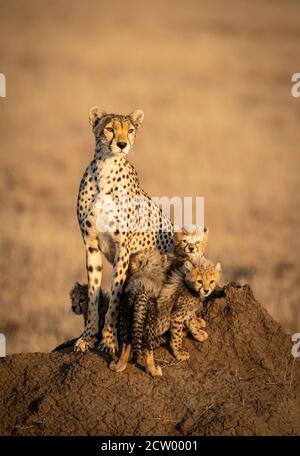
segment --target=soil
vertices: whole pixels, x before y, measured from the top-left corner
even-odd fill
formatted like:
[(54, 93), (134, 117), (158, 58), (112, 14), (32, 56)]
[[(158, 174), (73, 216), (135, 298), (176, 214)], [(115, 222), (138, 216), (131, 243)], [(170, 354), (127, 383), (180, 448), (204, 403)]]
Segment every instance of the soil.
[(221, 290), (206, 304), (203, 313), (208, 325), (209, 339), (203, 343), (187, 339), (185, 344), (191, 355), (189, 362), (177, 362), (165, 347), (156, 351), (156, 359), (163, 369), (163, 377), (154, 379), (145, 373), (143, 366), (130, 364), (125, 372), (116, 374), (107, 367), (111, 356), (96, 351), (84, 354), (74, 354), (70, 348), (51, 353), (16, 354), (0, 360), (0, 435), (7, 435), (300, 435), (300, 362), (291, 355), (292, 339), (283, 332), (280, 326), (255, 299), (249, 286), (231, 283)]

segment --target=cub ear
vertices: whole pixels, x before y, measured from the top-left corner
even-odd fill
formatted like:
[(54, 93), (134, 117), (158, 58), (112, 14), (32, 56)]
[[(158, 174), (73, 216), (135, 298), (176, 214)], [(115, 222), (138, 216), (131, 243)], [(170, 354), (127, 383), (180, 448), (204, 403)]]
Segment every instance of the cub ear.
[(131, 119), (134, 125), (138, 128), (139, 128), (143, 121), (144, 117), (144, 112), (141, 110), (138, 109), (129, 114), (129, 116)]
[(107, 114), (106, 111), (100, 110), (101, 109), (97, 106), (95, 106), (91, 108), (89, 115), (89, 122), (93, 128), (96, 125), (99, 120)]
[(189, 261), (185, 261), (184, 264), (185, 269), (188, 271), (192, 271), (194, 268), (193, 264)]
[(191, 224), (192, 225), (183, 225), (182, 229), (182, 233), (186, 235), (192, 234), (194, 233), (196, 229), (195, 225)]
[(215, 267), (218, 272), (221, 272), (222, 270), (221, 264), (218, 262)]

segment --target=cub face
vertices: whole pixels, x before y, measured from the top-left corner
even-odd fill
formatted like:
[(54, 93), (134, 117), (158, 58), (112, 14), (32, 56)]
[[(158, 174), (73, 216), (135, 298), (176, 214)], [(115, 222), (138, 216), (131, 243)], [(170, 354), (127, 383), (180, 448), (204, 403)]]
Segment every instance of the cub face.
[(221, 266), (219, 262), (215, 265), (209, 264), (195, 266), (189, 261), (184, 262), (185, 274), (185, 282), (188, 286), (190, 288), (201, 295), (202, 297), (206, 297), (210, 295), (213, 291), (218, 283), (220, 279)]
[(131, 274), (141, 270), (144, 270), (148, 263), (147, 256), (146, 252), (142, 251), (141, 252), (137, 252), (131, 255), (129, 261), (128, 273)]
[(90, 112), (89, 117), (89, 121), (92, 127), (96, 139), (96, 143), (100, 142), (101, 144), (106, 145), (111, 153), (115, 155), (123, 154), (127, 155), (134, 143), (136, 133), (142, 123), (144, 116), (143, 110), (136, 110), (128, 115), (109, 114), (104, 111), (102, 111), (97, 107), (93, 107)]
[(87, 309), (88, 301), (87, 303), (88, 290), (88, 286), (85, 284), (83, 285), (77, 282), (76, 283), (70, 292), (70, 296), (72, 305), (72, 310), (76, 315), (87, 314)]
[(194, 225), (189, 226), (191, 227), (183, 227), (181, 232), (175, 232), (174, 237), (174, 248), (175, 252), (181, 256), (186, 256), (191, 260), (195, 257), (199, 257), (203, 256), (207, 244), (208, 238), (208, 233), (209, 231), (207, 227), (201, 228)]

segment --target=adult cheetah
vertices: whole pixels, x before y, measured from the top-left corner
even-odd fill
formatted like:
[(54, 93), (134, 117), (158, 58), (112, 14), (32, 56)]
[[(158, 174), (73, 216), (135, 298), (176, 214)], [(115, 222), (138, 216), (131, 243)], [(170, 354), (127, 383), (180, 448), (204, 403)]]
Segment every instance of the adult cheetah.
[(95, 345), (98, 328), (98, 318), (97, 303), (101, 285), (102, 273), (102, 252), (113, 265), (111, 295), (102, 335), (102, 348), (113, 353), (118, 349), (117, 332), (117, 326), (119, 307), (119, 301), (124, 283), (126, 278), (130, 255), (145, 248), (157, 247), (162, 254), (170, 250), (173, 242), (173, 227), (170, 221), (140, 186), (139, 180), (135, 170), (126, 157), (132, 147), (138, 130), (145, 116), (141, 110), (136, 110), (129, 115), (109, 114), (94, 107), (90, 110), (89, 121), (92, 127), (96, 143), (95, 154), (93, 159), (85, 171), (80, 184), (77, 207), (77, 215), (86, 250), (86, 263), (88, 279), (88, 314), (83, 334), (75, 344), (75, 351), (83, 351)]

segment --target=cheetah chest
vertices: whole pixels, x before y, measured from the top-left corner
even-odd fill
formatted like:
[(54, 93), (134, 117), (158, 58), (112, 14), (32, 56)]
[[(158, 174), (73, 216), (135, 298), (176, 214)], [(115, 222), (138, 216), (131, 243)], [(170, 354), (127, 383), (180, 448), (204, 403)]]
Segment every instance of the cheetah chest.
[(127, 160), (121, 159), (110, 158), (105, 160), (99, 160), (91, 164), (89, 174), (92, 174), (97, 180), (97, 192), (94, 196), (93, 200), (87, 209), (85, 219), (90, 229), (98, 239), (100, 249), (111, 264), (114, 260), (116, 252), (116, 244), (121, 242), (122, 238), (126, 237), (127, 230), (126, 229), (129, 217), (131, 222), (136, 213), (133, 203), (139, 194), (139, 182), (133, 169)]

